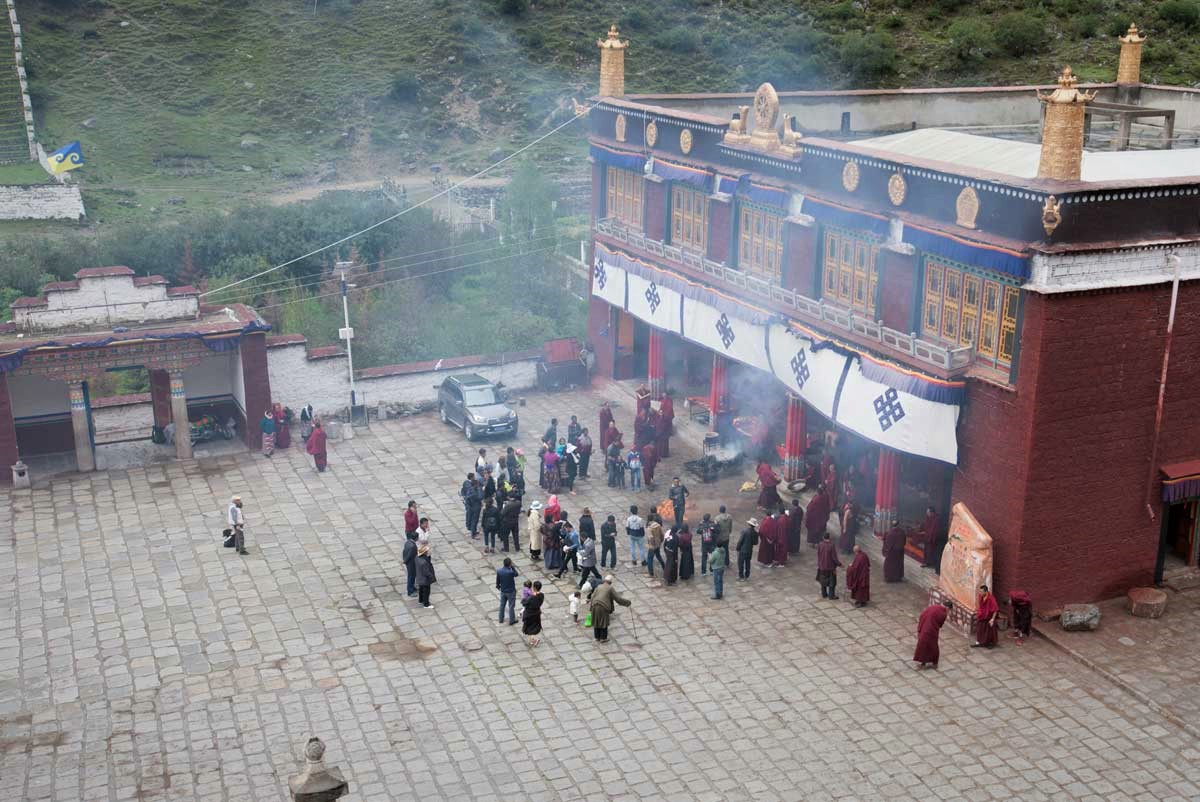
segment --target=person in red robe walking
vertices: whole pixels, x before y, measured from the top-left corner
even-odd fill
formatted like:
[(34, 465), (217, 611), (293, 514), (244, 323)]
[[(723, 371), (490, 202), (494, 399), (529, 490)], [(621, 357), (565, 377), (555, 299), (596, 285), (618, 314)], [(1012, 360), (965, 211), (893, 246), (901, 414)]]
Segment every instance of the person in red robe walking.
[(649, 489), (653, 488), (654, 483), (653, 480), (655, 469), (659, 461), (659, 457), (654, 443), (649, 443), (640, 450), (642, 464), (644, 484)]
[(919, 664), (919, 668), (923, 669), (930, 665), (937, 670), (940, 655), (939, 644), (939, 634), (953, 603), (947, 600), (938, 604), (934, 604), (925, 608), (918, 619), (917, 634), (917, 642), (914, 654), (913, 661)]
[(841, 535), (838, 542), (839, 550), (846, 555), (852, 553), (856, 544), (856, 538), (858, 527), (858, 508), (856, 504), (848, 500), (843, 505), (840, 516)]
[(825, 532), (831, 511), (828, 498), (822, 485), (818, 490), (816, 494), (808, 504), (805, 514), (805, 522), (807, 530), (807, 542), (814, 546), (820, 542)]
[(798, 553), (803, 539), (803, 529), (804, 511), (798, 498), (793, 498), (791, 507), (787, 514), (787, 533), (788, 549), (790, 553), (794, 554)]
[(770, 517), (775, 523), (774, 552), (774, 567), (785, 567), (788, 559), (788, 520), (781, 502), (781, 505), (773, 511)]
[(317, 472), (325, 472), (327, 465), (327, 435), (320, 421), (316, 419), (313, 424), (314, 428), (308, 439), (306, 446), (307, 453), (313, 457)]
[(280, 403), (276, 402), (273, 406), (273, 414), (276, 424), (276, 439), (275, 444), (278, 449), (287, 449), (290, 445), (290, 429), (291, 411), (282, 407)]
[(651, 393), (644, 383), (639, 386), (635, 392), (636, 406), (636, 410), (639, 414), (650, 410), (651, 398)]
[(781, 479), (765, 461), (760, 461), (757, 466), (756, 473), (761, 486), (761, 490), (757, 502), (759, 507), (769, 511), (775, 510), (782, 502), (777, 489)]
[(831, 540), (829, 534), (825, 533), (821, 542), (817, 547), (817, 573), (816, 577), (821, 587), (822, 598), (836, 600), (837, 596), (836, 586), (837, 582), (837, 567), (841, 566), (840, 560), (837, 555), (836, 546)]
[(675, 415), (670, 395), (664, 395), (660, 405), (656, 427), (656, 442), (660, 457), (664, 459), (670, 457), (669, 443), (673, 430), (673, 422)]
[(990, 591), (987, 585), (980, 585), (975, 616), (976, 620), (975, 641), (971, 646), (992, 648), (998, 643), (998, 632), (997, 619), (999, 611), (999, 606), (995, 597)]
[(846, 571), (845, 577), (846, 585), (850, 592), (855, 607), (864, 607), (870, 600), (870, 560), (857, 543), (853, 548), (854, 556), (850, 565)]
[(899, 525), (898, 521), (894, 519), (891, 528), (884, 536), (882, 546), (882, 551), (884, 558), (883, 574), (885, 582), (893, 583), (904, 581), (904, 559), (907, 536), (905, 532)]
[(608, 437), (610, 426), (614, 421), (614, 417), (610, 406), (610, 402), (604, 401), (600, 409), (599, 416), (599, 424), (600, 448), (601, 452), (606, 451), (609, 444), (606, 438)]
[(928, 506), (926, 512), (925, 517), (921, 527), (923, 542), (924, 557), (922, 563), (922, 567), (933, 568), (938, 568), (936, 548), (940, 523), (936, 510), (933, 506)]
[(757, 562), (764, 567), (772, 567), (776, 562), (776, 534), (778, 527), (778, 522), (773, 515), (767, 514), (758, 526), (759, 540), (759, 548), (757, 558)]

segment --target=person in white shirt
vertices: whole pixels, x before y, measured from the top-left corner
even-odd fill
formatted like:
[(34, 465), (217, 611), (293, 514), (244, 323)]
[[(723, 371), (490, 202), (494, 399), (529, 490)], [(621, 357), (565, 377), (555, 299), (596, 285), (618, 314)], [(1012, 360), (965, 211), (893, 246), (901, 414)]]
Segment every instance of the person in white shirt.
[(486, 448), (480, 448), (478, 452), (478, 457), (475, 466), (475, 475), (482, 477), (485, 471), (490, 468), (490, 464), (486, 456)]
[(627, 535), (630, 539), (631, 557), (631, 565), (645, 564), (646, 559), (645, 540), (645, 522), (638, 514), (638, 509), (636, 505), (629, 508), (630, 513), (625, 525)]
[(243, 503), (240, 496), (236, 495), (232, 497), (228, 512), (227, 521), (234, 537), (233, 547), (241, 556), (248, 553), (244, 547), (244, 527), (245, 523), (243, 509)]

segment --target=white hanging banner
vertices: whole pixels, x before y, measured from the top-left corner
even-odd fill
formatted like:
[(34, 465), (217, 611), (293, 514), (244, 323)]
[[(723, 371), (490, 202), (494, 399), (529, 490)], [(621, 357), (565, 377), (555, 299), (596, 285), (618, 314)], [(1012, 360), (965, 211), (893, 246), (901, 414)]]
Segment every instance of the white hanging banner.
[(865, 377), (855, 361), (847, 372), (837, 404), (836, 422), (869, 440), (905, 453), (927, 457), (951, 464), (957, 464), (957, 446), (956, 429), (960, 409), (958, 405), (927, 400)]
[(616, 266), (612, 257), (601, 249), (597, 248), (593, 262), (592, 277), (592, 294), (613, 306), (625, 309), (626, 278), (627, 274), (625, 270)]
[(827, 418), (832, 419), (837, 392), (846, 359), (844, 355), (827, 348), (814, 350), (812, 341), (795, 333), (785, 325), (770, 325), (769, 335), (771, 368), (774, 374), (786, 387)]
[(632, 273), (627, 273), (627, 311), (647, 323), (657, 328), (679, 334), (681, 333), (681, 308), (682, 296), (676, 291)]
[(728, 358), (733, 359), (767, 372), (772, 371), (766, 350), (766, 326), (753, 324), (737, 316), (731, 316), (705, 303), (684, 298), (683, 333), (684, 337)]

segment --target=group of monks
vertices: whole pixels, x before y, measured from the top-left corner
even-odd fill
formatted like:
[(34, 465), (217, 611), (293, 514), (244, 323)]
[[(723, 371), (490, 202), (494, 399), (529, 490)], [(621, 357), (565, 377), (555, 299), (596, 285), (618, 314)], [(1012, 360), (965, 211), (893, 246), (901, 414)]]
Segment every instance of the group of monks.
[[(672, 397), (669, 392), (663, 395), (656, 411), (651, 404), (651, 393), (643, 383), (636, 391), (636, 413), (634, 423), (634, 448), (640, 455), (643, 481), (651, 487), (654, 483), (654, 474), (660, 460), (670, 456), (670, 439), (673, 432), (673, 423), (675, 416)], [(616, 426), (610, 404), (606, 401), (602, 405), (599, 415), (600, 446), (607, 460), (620, 458), (620, 451), (624, 447), (623, 434)]]

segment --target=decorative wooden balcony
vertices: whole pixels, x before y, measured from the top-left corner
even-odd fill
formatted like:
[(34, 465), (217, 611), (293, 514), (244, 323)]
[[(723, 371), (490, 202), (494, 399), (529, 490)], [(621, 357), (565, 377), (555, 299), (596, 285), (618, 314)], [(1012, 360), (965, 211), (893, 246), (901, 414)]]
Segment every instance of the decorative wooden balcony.
[(950, 347), (921, 339), (914, 333), (900, 332), (846, 308), (815, 300), (725, 265), (705, 258), (702, 254), (652, 239), (611, 218), (596, 221), (596, 231), (648, 254), (683, 267), (688, 272), (722, 289), (737, 289), (746, 300), (765, 299), (794, 313), (799, 322), (819, 324), (822, 328), (849, 332), (853, 339), (881, 345), (885, 353), (894, 352), (909, 357), (915, 362), (931, 365), (948, 374), (962, 373), (972, 366), (975, 356), (972, 346)]

